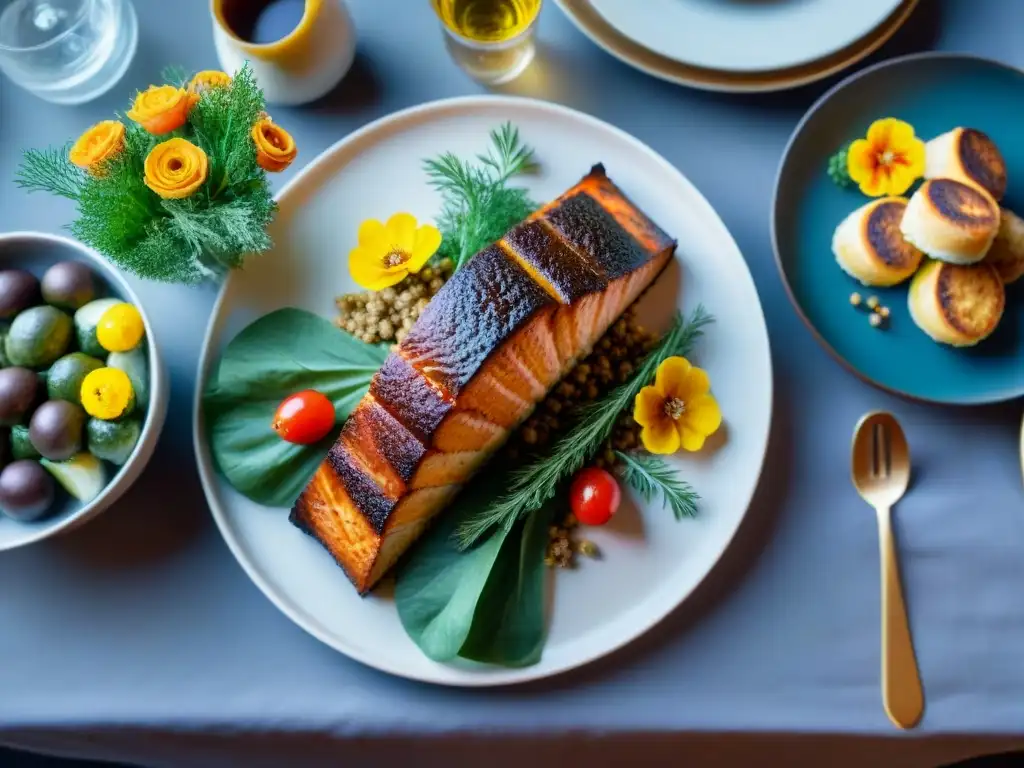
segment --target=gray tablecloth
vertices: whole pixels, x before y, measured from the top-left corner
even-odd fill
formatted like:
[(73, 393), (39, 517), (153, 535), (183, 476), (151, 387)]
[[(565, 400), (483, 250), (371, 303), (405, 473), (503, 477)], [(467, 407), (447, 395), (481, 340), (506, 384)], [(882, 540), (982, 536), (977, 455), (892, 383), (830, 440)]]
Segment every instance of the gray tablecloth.
[[(153, 316), (172, 379), (170, 418), (147, 474), (115, 508), (73, 534), (0, 557), (0, 740), (61, 751), (166, 764), (273, 764), (315, 753), (354, 756), (424, 738), (421, 755), (464, 753), (479, 737), (607, 735), (592, 755), (611, 755), (609, 742), (633, 751), (638, 743), (681, 757), (674, 735), (710, 731), (892, 734), (879, 701), (877, 538), (873, 516), (849, 487), (847, 459), (851, 426), (869, 408), (893, 409), (903, 420), (915, 455), (915, 484), (897, 512), (904, 580), (928, 704), (920, 734), (1024, 734), (1024, 504), (1017, 447), (1021, 403), (963, 410), (906, 403), (862, 384), (831, 360), (799, 322), (780, 285), (769, 244), (768, 225), (773, 178), (783, 145), (801, 114), (829, 84), (763, 97), (699, 93), (651, 79), (619, 63), (591, 44), (550, 1), (539, 22), (549, 89), (542, 95), (603, 118), (642, 139), (680, 168), (706, 194), (738, 241), (759, 287), (773, 341), (777, 396), (774, 434), (761, 487), (737, 541), (696, 595), (655, 631), (607, 660), (557, 679), (512, 690), (464, 691), (424, 686), (384, 676), (339, 656), (290, 623), (249, 582), (217, 534), (198, 485), (188, 426), (199, 343), (216, 292), (133, 282)], [(424, 101), (482, 91), (449, 61), (427, 0), (350, 0), (360, 36), (356, 67), (334, 95), (309, 108), (276, 111), (298, 140), (301, 164), (355, 128), (394, 110)], [(206, 0), (137, 0), (142, 36), (137, 59), (120, 87), (95, 103), (72, 109), (45, 104), (3, 82), (0, 96), (0, 229), (57, 231), (73, 214), (70, 205), (40, 196), (27, 196), (10, 182), (20, 148), (61, 142), (126, 104), (127, 92), (157, 81), (164, 65), (216, 67)], [(924, 0), (906, 27), (873, 60), (927, 48), (970, 51), (1024, 66), (1024, 3), (1019, 0)], [(507, 743), (487, 750), (494, 764), (519, 753)]]

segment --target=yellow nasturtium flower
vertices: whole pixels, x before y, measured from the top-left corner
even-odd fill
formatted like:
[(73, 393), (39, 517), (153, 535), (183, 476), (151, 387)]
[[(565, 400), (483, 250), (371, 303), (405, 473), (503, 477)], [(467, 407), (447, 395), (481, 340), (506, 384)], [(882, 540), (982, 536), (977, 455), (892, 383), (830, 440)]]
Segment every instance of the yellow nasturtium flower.
[(862, 193), (871, 197), (903, 195), (918, 178), (923, 176), (925, 168), (925, 146), (923, 141), (915, 136), (913, 126), (892, 117), (874, 121), (868, 129), (866, 138), (856, 140), (850, 145), (847, 156), (847, 170), (852, 180), (858, 184)]
[(251, 134), (257, 153), (257, 162), (261, 168), (271, 172), (279, 172), (284, 170), (290, 165), (297, 155), (297, 148), (294, 140), (289, 133), (277, 125), (269, 117), (265, 117), (254, 124)]
[(151, 150), (144, 163), (145, 184), (163, 199), (179, 199), (188, 197), (198, 190), (207, 179), (209, 164), (207, 155), (201, 148), (182, 138), (174, 138), (157, 145)]
[(654, 385), (645, 387), (638, 393), (634, 405), (634, 420), (641, 425), (641, 441), (649, 452), (657, 454), (671, 454), (679, 450), (696, 451), (702, 448), (706, 438), (714, 433), (720, 426), (722, 419), (717, 401), (710, 393), (710, 381), (705, 371), (692, 365), (685, 357), (668, 357), (657, 369)]
[(106, 162), (120, 153), (124, 146), (125, 126), (120, 122), (113, 120), (107, 120), (99, 123), (90, 128), (74, 143), (69, 153), (69, 159), (75, 165), (87, 170), (94, 175), (102, 174), (103, 166)]
[(187, 92), (182, 88), (169, 85), (153, 86), (138, 94), (131, 109), (127, 112), (127, 116), (153, 135), (162, 135), (182, 127), (187, 121), (192, 102)]
[(372, 218), (362, 222), (358, 234), (358, 245), (349, 252), (349, 268), (354, 281), (364, 288), (376, 291), (396, 284), (410, 274), (419, 272), (440, 246), (442, 237), (437, 228), (429, 224), (417, 225), (417, 220), (410, 213), (395, 213), (385, 224)]
[(83, 407), (88, 414), (96, 419), (113, 420), (127, 414), (135, 407), (135, 396), (130, 379), (124, 371), (115, 368), (103, 367), (92, 371), (86, 375), (82, 382), (80, 396)]

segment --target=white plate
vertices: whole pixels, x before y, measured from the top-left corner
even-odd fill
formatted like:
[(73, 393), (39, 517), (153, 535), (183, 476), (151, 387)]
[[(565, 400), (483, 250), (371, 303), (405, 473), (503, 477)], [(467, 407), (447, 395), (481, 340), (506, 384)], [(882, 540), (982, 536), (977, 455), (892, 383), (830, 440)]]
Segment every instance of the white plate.
[(610, 25), (635, 42), (660, 55), (694, 66), (730, 72), (761, 72), (798, 66), (823, 58), (852, 44), (878, 27), (898, 8), (902, 0), (590, 0), (591, 5)]
[[(253, 260), (227, 280), (210, 322), (200, 365), (195, 416), (195, 444), (202, 483), (215, 518), (231, 550), (252, 579), (283, 612), (317, 638), (354, 659), (396, 675), (443, 684), (475, 686), (527, 681), (571, 669), (612, 651), (645, 632), (688, 596), (716, 563), (743, 518), (761, 472), (771, 419), (772, 375), (766, 326), (756, 290), (737, 246), (710, 205), (678, 171), (634, 138), (592, 117), (546, 102), (504, 97), (472, 97), (431, 103), (395, 114), (364, 127), (317, 158), (279, 194), (280, 212), (273, 228), (276, 251)], [(676, 460), (704, 498), (699, 519), (678, 522), (662, 507), (621, 509), (615, 524), (592, 535), (606, 558), (557, 575), (549, 639), (539, 664), (523, 669), (438, 664), (425, 657), (405, 634), (389, 594), (360, 598), (321, 545), (288, 524), (286, 510), (262, 508), (234, 492), (213, 469), (198, 405), (209, 368), (227, 341), (256, 317), (288, 304), (332, 316), (334, 295), (354, 289), (347, 270), (347, 255), (362, 220), (405, 210), (428, 220), (438, 211), (438, 195), (426, 185), (421, 161), (448, 149), (466, 158), (486, 149), (489, 130), (511, 119), (535, 148), (543, 170), (527, 183), (538, 202), (550, 199), (574, 184), (594, 163), (603, 162), (611, 178), (680, 243), (677, 260), (645, 300), (651, 314), (666, 320), (677, 305), (689, 311), (700, 301), (717, 317), (695, 359), (708, 369), (725, 418), (720, 447), (706, 455)]]

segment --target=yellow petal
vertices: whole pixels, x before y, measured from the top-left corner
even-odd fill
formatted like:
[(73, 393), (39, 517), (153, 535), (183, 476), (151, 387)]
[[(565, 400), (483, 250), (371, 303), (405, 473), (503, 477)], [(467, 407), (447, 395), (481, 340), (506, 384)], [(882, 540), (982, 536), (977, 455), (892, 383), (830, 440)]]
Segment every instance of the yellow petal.
[(867, 134), (867, 140), (873, 147), (878, 148), (886, 149), (890, 148), (891, 142), (891, 137), (895, 126), (899, 121), (892, 118), (884, 118), (875, 121), (870, 125)]
[(417, 228), (410, 260), (405, 265), (409, 271), (415, 273), (419, 271), (436, 252), (441, 243), (442, 237), (438, 229), (432, 225), (426, 224)]
[(717, 402), (711, 394), (704, 394), (687, 401), (685, 411), (682, 417), (681, 422), (683, 428), (706, 436), (713, 434), (720, 427), (722, 419), (721, 413)]
[(645, 448), (650, 452), (656, 454), (673, 454), (680, 448), (680, 436), (675, 422), (665, 417), (641, 428), (641, 440)]
[(417, 223), (415, 217), (408, 213), (397, 213), (390, 217), (386, 224), (388, 250), (397, 250), (410, 255), (413, 251), (415, 242)]
[(682, 398), (685, 393), (685, 385), (692, 367), (686, 358), (675, 356), (668, 358), (659, 365), (656, 373), (654, 386), (666, 397), (678, 397)]
[(871, 197), (878, 197), (887, 194), (888, 185), (889, 181), (888, 176), (884, 171), (877, 171), (869, 177), (860, 181), (859, 186), (860, 191), (865, 195)]
[(690, 399), (703, 395), (710, 390), (710, 380), (706, 371), (693, 365), (688, 375), (680, 397), (684, 402), (689, 403)]
[(909, 146), (904, 149), (903, 153), (907, 163), (907, 169), (913, 174), (915, 179), (924, 175), (925, 167), (925, 143), (919, 139), (915, 139)]
[(847, 159), (847, 169), (851, 179), (859, 183), (872, 176), (875, 164), (874, 158), (875, 154), (870, 142), (864, 139), (858, 139), (852, 143), (848, 150)]
[(642, 426), (652, 424), (661, 419), (665, 418), (664, 405), (664, 397), (655, 386), (646, 386), (641, 389), (634, 401), (634, 420)]
[(361, 223), (358, 233), (358, 243), (361, 248), (374, 252), (379, 257), (383, 257), (387, 250), (388, 245), (386, 237), (386, 230), (383, 223), (375, 219), (367, 219)]
[(705, 440), (705, 435), (688, 428), (684, 424), (680, 423), (679, 430), (680, 443), (683, 449), (687, 451), (698, 451), (703, 447)]
[(888, 180), (885, 186), (887, 195), (901, 195), (906, 192), (918, 177), (918, 174), (914, 173), (912, 169), (902, 165), (893, 165), (890, 170), (888, 176)]
[(362, 287), (368, 290), (380, 290), (400, 282), (408, 273), (405, 269), (391, 270), (385, 269), (381, 260), (375, 252), (359, 246), (353, 249), (349, 255), (349, 271), (354, 281)]
[(889, 118), (889, 124), (888, 147), (891, 151), (898, 152), (904, 152), (915, 139), (913, 126), (901, 120)]

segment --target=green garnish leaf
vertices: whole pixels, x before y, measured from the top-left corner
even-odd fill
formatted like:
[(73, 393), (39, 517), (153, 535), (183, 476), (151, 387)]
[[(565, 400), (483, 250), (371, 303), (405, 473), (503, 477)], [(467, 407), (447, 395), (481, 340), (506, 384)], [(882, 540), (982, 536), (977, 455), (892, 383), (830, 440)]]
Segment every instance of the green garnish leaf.
[[(368, 389), (372, 377), (387, 356), (387, 349), (361, 342), (317, 315), (295, 308), (284, 308), (263, 316), (242, 330), (225, 348), (218, 365), (211, 375), (203, 396), (203, 409), (214, 463), (233, 488), (255, 502), (274, 507), (291, 507), (336, 438), (345, 419)], [(305, 389), (319, 390), (333, 402), (337, 416), (335, 429), (318, 443), (306, 446), (290, 443), (280, 438), (270, 425), (283, 398)]]
[(846, 143), (829, 158), (827, 165), (827, 172), (831, 180), (838, 186), (842, 188), (848, 188), (855, 185), (849, 174), (848, 167), (848, 151), (851, 143)]
[(594, 456), (611, 433), (620, 414), (631, 406), (639, 390), (651, 381), (659, 365), (668, 357), (688, 354), (702, 334), (704, 327), (714, 319), (699, 305), (687, 320), (677, 313), (672, 326), (646, 358), (629, 381), (613, 390), (599, 400), (579, 410), (573, 427), (551, 448), (550, 452), (512, 473), (508, 483), (508, 492), (494, 503), (481, 507), (479, 511), (459, 524), (455, 533), (460, 548), (466, 549), (495, 527), (510, 530), (520, 517), (540, 508), (555, 495), (558, 486)]
[(540, 511), (508, 530), (497, 529), (470, 551), (460, 551), (453, 540), (454, 527), (477, 507), (493, 500), (497, 492), (494, 483), (481, 478), (471, 484), (410, 552), (398, 569), (394, 601), (407, 634), (428, 657), (441, 663), (459, 657), (508, 666), (527, 666), (539, 658), (545, 636), (543, 583), (545, 574), (543, 561), (550, 515)]
[(436, 221), (442, 234), (442, 243), (434, 258), (451, 258), (455, 272), (481, 249), (500, 239), (507, 231), (534, 211), (538, 206), (529, 198), (525, 189), (507, 186), (512, 177), (535, 170), (534, 151), (521, 142), (518, 131), (510, 122), (490, 133), (492, 145), (486, 154), (477, 155), (476, 162), (464, 161), (449, 151), (424, 163), (430, 184), (442, 194), (442, 210)]
[(622, 461), (620, 472), (622, 479), (631, 487), (638, 492), (646, 502), (651, 503), (658, 495), (673, 512), (677, 520), (696, 515), (699, 496), (689, 484), (679, 478), (677, 472), (662, 458), (646, 453), (627, 453), (616, 451), (616, 456)]

